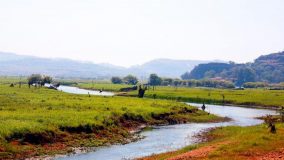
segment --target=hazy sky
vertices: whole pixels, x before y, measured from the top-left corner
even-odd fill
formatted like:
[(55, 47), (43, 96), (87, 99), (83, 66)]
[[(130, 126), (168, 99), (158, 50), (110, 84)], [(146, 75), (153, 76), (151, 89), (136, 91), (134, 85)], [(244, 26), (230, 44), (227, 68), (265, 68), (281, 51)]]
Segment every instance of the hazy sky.
[(44, 57), (65, 57), (80, 60), (92, 61), (98, 63), (104, 62), (126, 66), (142, 63), (149, 60), (157, 58), (190, 59), (208, 60), (212, 59), (233, 60), (239, 62), (251, 61), (260, 55), (284, 50), (284, 0), (0, 0), (0, 51), (13, 52), (20, 54), (34, 55)]

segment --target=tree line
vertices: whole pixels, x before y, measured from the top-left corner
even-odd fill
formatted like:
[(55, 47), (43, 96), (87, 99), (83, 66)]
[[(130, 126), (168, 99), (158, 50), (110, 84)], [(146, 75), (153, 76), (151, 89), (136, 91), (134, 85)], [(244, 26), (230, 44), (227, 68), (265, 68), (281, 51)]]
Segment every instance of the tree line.
[[(222, 88), (233, 88), (235, 87), (233, 83), (229, 81), (223, 80), (212, 80), (208, 79), (200, 80), (185, 80), (174, 78), (165, 78), (161, 77), (156, 74), (150, 74), (148, 81), (146, 84), (147, 85), (153, 86), (153, 90), (155, 86), (172, 86), (179, 87), (177, 86), (192, 87), (203, 87)], [(112, 77), (111, 80), (113, 84), (127, 84), (136, 85), (138, 82), (138, 78), (132, 75), (128, 75), (128, 76), (122, 78), (118, 77)], [(131, 83), (134, 82), (136, 83)]]
[(37, 74), (33, 74), (31, 75), (27, 78), (28, 80), (28, 86), (30, 87), (31, 85), (40, 86), (44, 86), (47, 82), (48, 84), (52, 83), (53, 80), (52, 77), (45, 75)]

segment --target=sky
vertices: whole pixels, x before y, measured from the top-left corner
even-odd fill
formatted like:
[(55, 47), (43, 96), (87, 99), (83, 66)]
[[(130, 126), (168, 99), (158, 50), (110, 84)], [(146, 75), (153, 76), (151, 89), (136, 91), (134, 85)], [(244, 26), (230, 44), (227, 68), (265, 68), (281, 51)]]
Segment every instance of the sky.
[(209, 60), (231, 60), (237, 62), (249, 62), (261, 55), (278, 52), (284, 50), (284, 0), (0, 0), (0, 51), (43, 57), (58, 57), (98, 63), (109, 63), (124, 66), (129, 66), (143, 63), (150, 60), (158, 58)]

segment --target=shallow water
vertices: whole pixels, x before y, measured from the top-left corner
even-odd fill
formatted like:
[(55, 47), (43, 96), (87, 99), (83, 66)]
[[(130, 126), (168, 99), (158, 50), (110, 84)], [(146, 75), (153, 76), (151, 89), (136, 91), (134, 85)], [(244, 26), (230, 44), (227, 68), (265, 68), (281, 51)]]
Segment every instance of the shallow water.
[(80, 94), (88, 94), (92, 95), (107, 96), (112, 96), (115, 94), (112, 92), (108, 92), (106, 91), (100, 92), (96, 90), (93, 90), (81, 89), (77, 87), (68, 86), (62, 85), (60, 85), (57, 89), (57, 90), (62, 91), (67, 93)]
[[(150, 155), (174, 150), (179, 149), (188, 145), (195, 144), (199, 141), (193, 136), (202, 131), (214, 127), (234, 125), (237, 126), (245, 126), (256, 125), (261, 123), (264, 121), (254, 118), (270, 114), (275, 114), (275, 111), (263, 109), (244, 108), (235, 106), (206, 105), (206, 111), (220, 116), (227, 117), (231, 118), (233, 120), (229, 122), (211, 123), (199, 123), (179, 124), (175, 125), (165, 126), (158, 127), (150, 131), (142, 132), (141, 135), (146, 137), (145, 138), (136, 142), (131, 143), (123, 145), (114, 145), (107, 147), (102, 147), (95, 150), (96, 151), (81, 154), (77, 154), (64, 157), (57, 158), (57, 160), (114, 160), (131, 159)], [(200, 108), (202, 104), (189, 103), (189, 104)]]

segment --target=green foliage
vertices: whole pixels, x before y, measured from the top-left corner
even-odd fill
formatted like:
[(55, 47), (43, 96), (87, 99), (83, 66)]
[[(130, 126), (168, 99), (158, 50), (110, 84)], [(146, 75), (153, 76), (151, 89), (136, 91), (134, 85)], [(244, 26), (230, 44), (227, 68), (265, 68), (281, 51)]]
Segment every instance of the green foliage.
[(185, 74), (183, 75), (183, 79), (203, 79), (207, 77), (210, 72), (210, 75), (211, 73), (210, 78), (219, 76), (220, 73), (224, 71), (229, 70), (234, 66), (233, 64), (221, 63), (209, 63), (207, 64), (200, 64), (193, 69), (190, 73), (191, 74)]
[[(229, 89), (225, 89), (203, 88), (195, 88), (179, 87), (177, 90), (175, 87), (167, 86), (159, 86), (154, 90), (148, 90), (145, 95), (145, 97), (149, 97), (153, 98), (154, 93), (156, 98), (165, 99), (169, 99), (176, 100), (179, 96), (181, 101), (194, 102), (202, 103), (204, 100), (206, 103), (219, 104), (223, 103), (223, 94), (225, 97), (225, 103), (230, 104), (242, 105), (246, 105), (252, 107), (257, 106), (278, 107), (283, 106), (284, 98), (284, 90), (279, 90), (257, 89), (247, 89), (243, 90)], [(128, 94), (134, 94), (135, 96), (136, 92), (132, 92)]]
[(123, 80), (119, 77), (112, 77), (111, 80), (112, 83), (115, 84), (122, 84), (123, 82)]
[(150, 74), (149, 81), (149, 85), (155, 86), (160, 85), (161, 85), (162, 81), (162, 78), (160, 77), (156, 74)]
[(137, 77), (136, 77), (132, 75), (127, 75), (127, 76), (123, 78), (123, 80), (126, 84), (135, 85), (139, 82), (138, 81)]
[(53, 80), (52, 77), (48, 76), (43, 76), (42, 80), (44, 84), (45, 83), (50, 83), (48, 84), (52, 83)]
[(51, 83), (52, 81), (52, 77), (39, 74), (34, 74), (30, 75), (27, 79), (28, 79), (28, 83), (29, 85), (34, 84), (40, 84), (44, 85), (46, 83)]
[(271, 54), (265, 56), (261, 56), (254, 61), (254, 63), (238, 64), (232, 63), (226, 64), (228, 63), (215, 63), (201, 64), (196, 67), (189, 73), (187, 72), (182, 75), (182, 79), (196, 79), (215, 78), (220, 77), (223, 79), (233, 81), (237, 86), (241, 86), (243, 84), (247, 82), (255, 82), (255, 81), (275, 83), (284, 82), (284, 50), (283, 52)]
[(243, 86), (241, 85), (245, 83), (246, 82), (254, 82), (256, 79), (256, 74), (254, 70), (250, 67), (242, 66), (237, 66), (239, 67), (235, 67), (232, 69), (233, 73), (231, 74), (236, 74), (233, 76), (237, 78), (234, 80), (236, 85), (239, 86)]
[(163, 80), (162, 85), (166, 86), (170, 85), (174, 86), (187, 87), (202, 87), (219, 88), (235, 88), (234, 84), (232, 82), (224, 80), (213, 80), (209, 79), (199, 80), (182, 80), (176, 79), (172, 80), (172, 83), (169, 83), (167, 80), (166, 83), (163, 83), (165, 81)]
[(264, 88), (270, 86), (265, 82), (247, 82), (243, 84), (243, 87), (246, 88)]
[(29, 76), (28, 79), (28, 84), (33, 84), (38, 83), (42, 81), (42, 75), (38, 74), (33, 74)]

